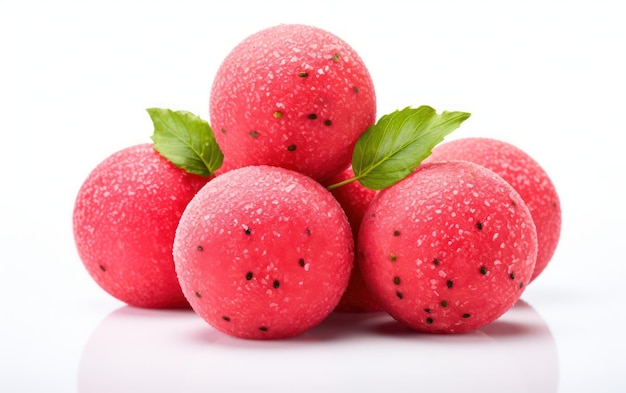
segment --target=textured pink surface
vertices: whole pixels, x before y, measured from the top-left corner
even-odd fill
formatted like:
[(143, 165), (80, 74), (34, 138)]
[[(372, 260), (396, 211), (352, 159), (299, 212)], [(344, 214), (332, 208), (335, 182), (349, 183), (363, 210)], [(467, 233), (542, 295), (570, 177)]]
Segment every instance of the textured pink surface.
[(416, 330), (439, 333), (455, 333), (473, 330), (493, 321), (513, 306), (530, 280), (535, 263), (537, 248), (536, 231), (528, 208), (515, 190), (499, 176), (481, 166), (468, 162), (424, 164), (412, 175), (393, 186), (380, 192), (371, 203), (362, 221), (359, 237), (359, 248), (362, 274), (371, 291), (378, 296), (385, 309), (396, 319)]
[(109, 156), (93, 170), (83, 184), (76, 198), (73, 216), (74, 237), (79, 256), (93, 279), (108, 293), (122, 301), (134, 306), (155, 308), (188, 306), (177, 281), (172, 254), (172, 246), (178, 221), (187, 204), (195, 194), (208, 180), (195, 175), (191, 175), (176, 167), (157, 153), (150, 144), (141, 144), (124, 149)]
[(376, 120), (376, 103), (373, 83), (368, 71), (357, 53), (346, 43), (332, 34), (319, 28), (302, 25), (279, 25), (262, 30), (246, 38), (227, 55), (215, 76), (210, 99), (210, 118), (217, 140), (225, 155), (223, 171), (248, 165), (273, 165), (295, 170), (321, 181), (339, 172), (348, 166), (356, 139)]
[(230, 171), (217, 177), (203, 188), (191, 202), (182, 217), (177, 231), (174, 249), (175, 263), (182, 289), (194, 310), (211, 325), (224, 333), (242, 338), (271, 339), (297, 335), (318, 324), (335, 308), (347, 286), (353, 262), (353, 239), (347, 217), (334, 197), (317, 182), (299, 173), (282, 168), (265, 166), (252, 166)]
[(538, 245), (538, 254), (532, 281), (545, 269), (552, 257), (559, 241), (561, 224), (561, 207), (559, 197), (553, 184), (544, 169), (532, 158), (522, 150), (506, 142), (485, 138), (465, 138), (444, 143), (436, 147), (426, 162), (450, 160), (466, 160), (482, 165), (498, 174), (513, 186), (528, 206), (537, 229)]
[[(344, 210), (347, 216), (351, 226), (355, 242), (355, 247), (358, 240), (358, 233), (363, 216), (369, 204), (376, 194), (376, 191), (362, 186), (357, 180), (346, 185), (336, 188), (331, 191)], [(335, 311), (346, 312), (369, 312), (382, 311), (382, 308), (374, 296), (367, 288), (361, 274), (357, 259), (358, 255), (355, 255), (355, 262), (348, 286)], [(354, 173), (351, 167), (331, 178), (327, 183), (328, 186), (354, 177)]]

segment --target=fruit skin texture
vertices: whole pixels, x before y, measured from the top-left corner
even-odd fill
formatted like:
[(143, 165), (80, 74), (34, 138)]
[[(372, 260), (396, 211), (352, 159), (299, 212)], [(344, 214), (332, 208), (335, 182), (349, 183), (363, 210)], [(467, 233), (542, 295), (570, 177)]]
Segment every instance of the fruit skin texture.
[(372, 79), (361, 58), (347, 43), (327, 31), (307, 25), (289, 24), (270, 27), (247, 37), (228, 54), (219, 68), (213, 82), (209, 104), (211, 124), (216, 134), (216, 138), (226, 157), (220, 173), (236, 168), (251, 165), (270, 165), (288, 168), (322, 181), (345, 169), (349, 164), (356, 139), (376, 120), (376, 100)]
[(195, 194), (209, 179), (187, 173), (181, 169), (177, 168), (153, 149), (152, 144), (140, 144), (123, 149), (107, 157), (90, 173), (82, 185), (76, 198), (73, 214), (73, 229), (75, 242), (79, 256), (87, 270), (96, 283), (112, 296), (132, 306), (148, 308), (189, 307), (177, 280), (172, 253), (173, 241), (178, 222), (187, 204)]
[(359, 251), (362, 255), (360, 268), (368, 287), (378, 297), (386, 311), (397, 320), (415, 330), (434, 333), (460, 333), (474, 330), (495, 320), (510, 308), (518, 300), (531, 277), (535, 262), (537, 249), (536, 231), (528, 209), (517, 192), (499, 176), (484, 167), (468, 162), (423, 164), (417, 171), (395, 185), (381, 191), (371, 203), (363, 219), (359, 235)]
[(430, 162), (450, 160), (464, 160), (473, 162), (483, 166), (493, 171), (499, 175), (515, 188), (525, 202), (530, 211), (537, 229), (538, 245), (538, 251), (537, 260), (531, 281), (535, 280), (544, 270), (549, 263), (556, 249), (560, 237), (561, 221), (561, 204), (555, 187), (545, 170), (528, 154), (512, 144), (499, 140), (487, 138), (464, 138), (444, 143), (436, 147), (431, 156), (424, 162)]
[(181, 287), (191, 306), (200, 316), (219, 331), (236, 337), (252, 339), (273, 339), (291, 337), (302, 333), (321, 322), (335, 308), (347, 286), (354, 256), (352, 233), (345, 213), (329, 191), (307, 176), (283, 168), (264, 166), (251, 166), (230, 171), (218, 176), (199, 192), (189, 204), (180, 221), (174, 244), (174, 259)]
[[(336, 188), (331, 191), (344, 210), (351, 226), (356, 249), (358, 240), (358, 234), (363, 216), (372, 199), (376, 196), (377, 191), (364, 187), (357, 180), (350, 183)], [(383, 310), (376, 298), (367, 288), (361, 274), (356, 253), (355, 258), (355, 262), (348, 286), (335, 311), (342, 312), (377, 312)], [(331, 185), (354, 177), (354, 173), (351, 167), (331, 178), (326, 184)]]

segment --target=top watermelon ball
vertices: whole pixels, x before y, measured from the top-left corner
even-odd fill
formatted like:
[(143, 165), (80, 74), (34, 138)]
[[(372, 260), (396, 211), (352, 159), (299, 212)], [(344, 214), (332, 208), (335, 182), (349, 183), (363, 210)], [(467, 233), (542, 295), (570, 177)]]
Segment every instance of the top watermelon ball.
[(376, 102), (373, 82), (361, 58), (348, 44), (336, 36), (319, 28), (305, 25), (289, 24), (271, 27), (260, 31), (243, 40), (226, 57), (217, 72), (212, 87), (210, 101), (210, 117), (217, 141), (225, 156), (221, 172), (250, 165), (273, 165), (295, 170), (321, 182), (340, 172), (349, 165), (355, 143), (359, 137), (376, 119)]

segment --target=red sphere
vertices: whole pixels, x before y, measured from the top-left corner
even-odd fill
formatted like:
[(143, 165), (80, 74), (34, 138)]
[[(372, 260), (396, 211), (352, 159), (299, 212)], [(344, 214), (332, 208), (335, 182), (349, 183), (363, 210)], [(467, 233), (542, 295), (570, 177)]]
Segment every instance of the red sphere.
[(164, 308), (188, 306), (177, 279), (172, 254), (173, 241), (178, 222), (187, 204), (208, 179), (187, 173), (176, 167), (154, 150), (151, 144), (141, 144), (124, 149), (109, 156), (90, 173), (80, 189), (76, 199), (73, 215), (73, 226), (75, 242), (79, 256), (87, 270), (96, 283), (112, 296), (130, 305), (148, 308)]

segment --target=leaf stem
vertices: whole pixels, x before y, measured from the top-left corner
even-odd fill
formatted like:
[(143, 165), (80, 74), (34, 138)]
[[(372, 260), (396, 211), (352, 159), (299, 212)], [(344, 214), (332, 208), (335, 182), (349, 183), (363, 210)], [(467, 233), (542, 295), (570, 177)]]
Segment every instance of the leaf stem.
[(335, 189), (353, 182), (359, 179), (355, 176), (356, 177), (349, 178), (340, 182), (330, 185), (326, 187), (328, 191), (331, 191)]

